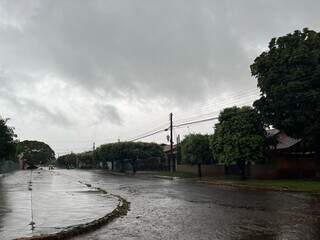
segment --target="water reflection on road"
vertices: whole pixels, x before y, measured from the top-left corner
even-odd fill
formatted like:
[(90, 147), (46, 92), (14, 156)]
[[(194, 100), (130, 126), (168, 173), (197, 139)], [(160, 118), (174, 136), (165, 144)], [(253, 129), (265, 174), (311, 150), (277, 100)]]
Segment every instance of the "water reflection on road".
[[(35, 170), (31, 176), (31, 171), (19, 171), (0, 179), (0, 239), (3, 240), (26, 236), (38, 235), (44, 233), (51, 233), (63, 230), (65, 227), (79, 224), (89, 222), (110, 212), (117, 206), (118, 199), (112, 196), (101, 193), (80, 183), (75, 179), (68, 176), (57, 171)], [(30, 223), (35, 222), (35, 228), (32, 230)]]
[(131, 203), (131, 210), (126, 217), (119, 219), (95, 232), (79, 237), (74, 239), (178, 239), (214, 239), (229, 240), (238, 239), (255, 240), (288, 239), (292, 240), (299, 239), (320, 239), (320, 198), (311, 195), (289, 193), (237, 190), (237, 189), (205, 185), (192, 181), (170, 180), (115, 176), (99, 171), (69, 171), (69, 174), (75, 177), (84, 178), (88, 181), (96, 183), (100, 187), (127, 198)]
[(103, 171), (65, 170), (55, 170), (53, 171), (35, 171), (32, 179), (34, 215), (36, 226), (34, 233), (30, 230), (30, 191), (28, 191), (28, 183), (31, 173), (27, 171), (20, 171), (0, 179), (0, 239), (11, 239), (19, 235), (29, 236), (37, 233), (60, 231), (62, 227), (89, 221), (104, 214), (114, 208), (117, 202), (112, 196), (106, 201), (105, 196), (80, 184), (79, 181), (88, 182), (109, 192), (120, 195), (131, 202), (131, 209), (127, 216), (118, 219), (94, 232), (74, 238), (87, 240), (108, 239), (182, 239), (190, 240), (197, 239), (237, 240), (244, 239), (249, 240), (320, 239), (320, 197), (303, 194), (239, 190), (231, 188), (205, 185), (192, 180), (169, 180), (141, 177), (115, 176)]

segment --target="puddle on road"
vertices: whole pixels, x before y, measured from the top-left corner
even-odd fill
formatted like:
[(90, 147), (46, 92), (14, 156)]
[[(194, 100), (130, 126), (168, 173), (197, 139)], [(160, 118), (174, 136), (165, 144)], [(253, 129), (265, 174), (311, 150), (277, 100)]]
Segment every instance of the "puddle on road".
[[(58, 175), (51, 171), (44, 170), (40, 171), (35, 170), (31, 176), (30, 171), (19, 171), (9, 175), (7, 177), (0, 179), (0, 240), (14, 239), (18, 237), (35, 235), (58, 232), (66, 227), (88, 222), (101, 217), (110, 212), (118, 205), (118, 199), (112, 196), (93, 189), (63, 175)], [(30, 223), (33, 221), (35, 227), (32, 232)], [(32, 187), (32, 191), (28, 190)]]

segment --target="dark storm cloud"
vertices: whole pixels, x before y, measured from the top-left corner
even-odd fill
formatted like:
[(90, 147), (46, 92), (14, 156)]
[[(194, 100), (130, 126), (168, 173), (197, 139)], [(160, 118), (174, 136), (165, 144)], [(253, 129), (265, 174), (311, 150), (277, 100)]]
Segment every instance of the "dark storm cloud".
[[(37, 77), (15, 79), (17, 87), (23, 81), (42, 81), (41, 75), (53, 73), (64, 81), (79, 86), (93, 94), (97, 91), (102, 92), (107, 99), (134, 98), (139, 100), (158, 99), (166, 99), (178, 103), (200, 101), (228, 90), (236, 90), (248, 86), (255, 86), (255, 82), (250, 77), (249, 66), (255, 55), (259, 53), (259, 48), (266, 47), (270, 37), (284, 34), (306, 26), (319, 30), (320, 17), (316, 10), (320, 8), (320, 1), (209, 1), (152, 1), (148, 0), (108, 1), (42, 1), (3, 1), (0, 5), (2, 17), (0, 21), (0, 65), (9, 72), (14, 70), (20, 74), (35, 73)], [(122, 123), (116, 109), (108, 104), (101, 111), (108, 111), (107, 118), (114, 123)]]
[(96, 104), (95, 107), (97, 114), (97, 123), (107, 120), (107, 121), (117, 125), (121, 125), (122, 124), (122, 120), (118, 111), (117, 108), (111, 105), (107, 104)]

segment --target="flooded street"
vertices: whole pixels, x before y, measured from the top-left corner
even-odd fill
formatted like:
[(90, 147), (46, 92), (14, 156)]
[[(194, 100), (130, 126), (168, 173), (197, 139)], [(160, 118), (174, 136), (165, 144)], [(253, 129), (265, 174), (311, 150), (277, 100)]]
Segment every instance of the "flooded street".
[[(13, 239), (19, 237), (59, 232), (67, 227), (83, 223), (87, 223), (112, 211), (118, 203), (118, 199), (110, 195), (101, 193), (80, 183), (75, 179), (62, 174), (58, 171), (36, 170), (32, 171), (19, 171), (0, 179), (0, 240)], [(31, 222), (34, 222), (34, 229), (32, 229)]]
[[(117, 203), (117, 199), (109, 195), (106, 196), (78, 182), (86, 182), (123, 197), (132, 203), (127, 216), (117, 219), (111, 223), (91, 233), (76, 237), (74, 239), (188, 239), (258, 239), (262, 240), (277, 239), (320, 239), (320, 198), (304, 194), (239, 190), (231, 188), (214, 186), (198, 183), (193, 180), (169, 180), (147, 177), (136, 177), (112, 175), (103, 171), (65, 170), (43, 171), (34, 170), (32, 176), (30, 171), (20, 171), (0, 179), (1, 184), (0, 205), (0, 239), (2, 240), (42, 233), (50, 233), (59, 231), (67, 226), (88, 222), (113, 210)], [(32, 213), (35, 226), (33, 232), (29, 224), (32, 220)], [(32, 178), (32, 191), (27, 189)], [(32, 205), (33, 212), (31, 212), (31, 191), (33, 200)]]
[(320, 199), (312, 196), (303, 194), (272, 192), (258, 192), (206, 185), (189, 180), (168, 180), (153, 178), (114, 176), (98, 171), (87, 172), (83, 171), (68, 171), (67, 173), (75, 177), (83, 178), (113, 193), (119, 194), (131, 202), (131, 210), (126, 217), (121, 218), (98, 230), (89, 234), (74, 238), (75, 239), (89, 239), (93, 240), (100, 239), (208, 239), (230, 240), (237, 239), (255, 240), (288, 239), (292, 240), (299, 239), (320, 239)]

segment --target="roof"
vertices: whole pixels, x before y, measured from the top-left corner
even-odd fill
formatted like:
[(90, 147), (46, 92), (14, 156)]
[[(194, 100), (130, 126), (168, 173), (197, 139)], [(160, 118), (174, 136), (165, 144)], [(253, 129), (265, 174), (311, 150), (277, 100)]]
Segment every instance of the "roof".
[(281, 131), (277, 129), (268, 129), (267, 131), (267, 135), (268, 137), (272, 137), (279, 133)]
[(276, 141), (277, 139), (277, 144), (275, 148), (273, 147), (270, 148), (272, 149), (276, 149), (280, 150), (283, 149), (287, 149), (295, 145), (300, 142), (301, 142), (301, 139), (297, 139), (290, 137), (285, 133), (284, 132), (277, 129), (269, 129), (271, 130), (267, 130), (267, 133), (268, 137), (275, 137)]

